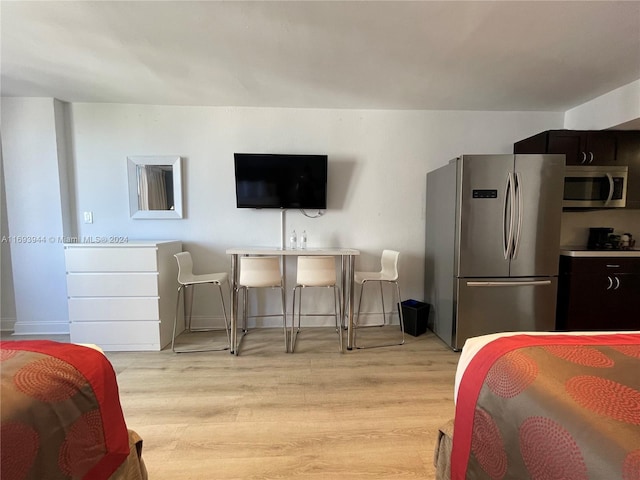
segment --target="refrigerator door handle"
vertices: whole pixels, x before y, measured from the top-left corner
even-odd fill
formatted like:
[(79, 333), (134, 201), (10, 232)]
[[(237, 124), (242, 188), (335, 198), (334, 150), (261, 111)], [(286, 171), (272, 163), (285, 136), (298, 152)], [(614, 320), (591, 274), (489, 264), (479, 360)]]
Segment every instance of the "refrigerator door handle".
[[(515, 198), (513, 177), (511, 172), (509, 172), (507, 178), (503, 207), (503, 251), (505, 260), (510, 259), (512, 254), (513, 240), (513, 235)], [(507, 209), (509, 207), (509, 212), (508, 227), (507, 224)]]
[(518, 210), (517, 211), (517, 227), (516, 232), (514, 238), (514, 243), (513, 252), (511, 258), (516, 258), (520, 243), (522, 227), (523, 215), (523, 206), (522, 183), (520, 173), (515, 173), (515, 192), (517, 199)]
[(536, 281), (467, 281), (466, 284), (469, 287), (494, 287), (517, 286), (538, 286), (551, 285), (551, 280), (538, 280)]
[(608, 173), (605, 173), (609, 183), (609, 191), (608, 196), (604, 203), (604, 207), (608, 205), (612, 199), (614, 192), (614, 183), (612, 175)]

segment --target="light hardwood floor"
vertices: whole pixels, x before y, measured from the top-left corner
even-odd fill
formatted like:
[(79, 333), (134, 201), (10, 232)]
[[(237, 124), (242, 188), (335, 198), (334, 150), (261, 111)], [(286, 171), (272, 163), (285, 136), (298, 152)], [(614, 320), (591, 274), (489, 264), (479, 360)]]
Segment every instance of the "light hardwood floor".
[[(294, 354), (284, 354), (281, 329), (262, 329), (253, 331), (244, 339), (240, 357), (224, 352), (174, 354), (169, 350), (158, 352), (107, 352), (117, 374), (122, 405), (129, 428), (136, 430), (144, 438), (143, 455), (151, 480), (178, 479), (434, 479), (433, 454), (438, 428), (454, 415), (453, 388), (455, 368), (459, 357), (431, 333), (415, 337), (408, 336), (406, 345), (339, 353), (336, 334), (330, 328), (310, 328), (302, 331)], [(198, 333), (199, 340), (212, 334)]]

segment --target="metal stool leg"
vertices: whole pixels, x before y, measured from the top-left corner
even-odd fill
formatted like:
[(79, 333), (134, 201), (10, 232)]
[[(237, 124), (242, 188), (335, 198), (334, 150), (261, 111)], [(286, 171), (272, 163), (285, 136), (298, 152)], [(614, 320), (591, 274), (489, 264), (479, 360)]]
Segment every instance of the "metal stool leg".
[[(280, 288), (281, 292), (280, 296), (281, 298), (282, 314), (254, 315), (249, 315), (249, 292), (252, 287), (240, 286), (237, 289), (236, 299), (239, 303), (240, 291), (241, 289), (243, 292), (243, 302), (242, 327), (242, 334), (238, 340), (235, 351), (236, 355), (239, 353), (240, 345), (245, 335), (249, 334), (247, 322), (249, 318), (271, 317), (276, 316), (282, 316), (285, 349), (285, 352), (288, 352), (289, 341), (287, 333), (286, 313), (285, 306), (285, 294), (284, 287), (270, 287), (273, 288)], [(263, 287), (254, 287), (258, 289)], [(235, 312), (238, 312), (237, 307)]]
[[(175, 344), (177, 329), (177, 322), (180, 303), (180, 297), (182, 293), (182, 299), (186, 300), (185, 292), (187, 291), (187, 287), (193, 287), (196, 285), (181, 285), (178, 288), (178, 293), (177, 297), (174, 321), (171, 345), (172, 352), (177, 353), (192, 353), (199, 352), (220, 351), (229, 350), (231, 347), (231, 343), (228, 318), (221, 285), (217, 284), (219, 290), (225, 325), (225, 331), (227, 338), (227, 346), (212, 348), (211, 347), (203, 348), (183, 349), (179, 350), (175, 348)], [(204, 329), (196, 331), (209, 331), (216, 330), (218, 329)], [(193, 330), (189, 328), (188, 331), (192, 332)]]
[(177, 292), (177, 296), (175, 312), (173, 330), (172, 337), (171, 348), (174, 353), (176, 352), (174, 347), (175, 343), (176, 334), (177, 328), (177, 322), (180, 303), (180, 298), (183, 291), (184, 286), (180, 285), (178, 288)]
[(300, 319), (301, 299), (298, 300), (299, 304), (298, 311), (298, 327), (296, 332), (295, 324), (296, 318), (295, 316), (296, 312), (296, 293), (299, 289), (301, 298), (301, 286), (296, 286), (293, 290), (292, 315), (292, 322), (290, 338), (290, 353), (294, 353), (297, 338), (297, 334), (300, 329)]
[[(401, 301), (401, 296), (398, 282), (396, 281), (382, 280), (384, 281), (372, 280), (373, 281), (378, 281), (380, 287), (381, 295), (383, 323), (381, 324), (361, 326), (359, 323), (360, 312), (363, 292), (367, 279), (362, 284), (358, 306), (358, 312), (356, 316), (354, 335), (354, 347), (358, 349), (376, 348), (390, 346), (403, 345), (405, 341), (404, 322), (401, 308), (399, 308), (399, 319), (401, 331), (401, 341), (398, 343), (387, 343), (378, 345), (362, 346), (358, 346), (356, 341), (358, 329), (366, 327), (379, 327), (387, 325), (386, 319), (386, 315), (382, 284), (383, 282), (395, 285), (399, 304)], [(391, 317), (393, 310), (390, 311), (389, 326), (391, 323)], [(376, 313), (374, 312), (363, 312), (366, 313)]]
[(339, 337), (340, 353), (344, 351), (343, 345), (342, 322), (342, 317), (341, 298), (340, 289), (335, 286), (333, 287), (334, 293), (334, 302), (335, 324), (336, 330)]
[(288, 344), (288, 340), (287, 336), (288, 334), (287, 330), (286, 315), (285, 303), (286, 301), (285, 296), (285, 292), (284, 287), (280, 287), (281, 291), (281, 302), (283, 322), (283, 329), (285, 348), (285, 353), (288, 353), (289, 349)]
[[(301, 328), (301, 316), (316, 316), (313, 314), (302, 314), (302, 292), (305, 287), (300, 285), (293, 288), (292, 317), (292, 321), (290, 341), (290, 352), (294, 354), (296, 340)], [(329, 287), (333, 289), (334, 309), (335, 328), (339, 338), (339, 351), (344, 352), (343, 342), (342, 321), (341, 295), (339, 287), (334, 285)], [(296, 326), (296, 302), (297, 304), (297, 329)], [(325, 316), (328, 314), (316, 314), (319, 316)]]
[(221, 285), (218, 285), (219, 293), (222, 306), (224, 319), (225, 323), (225, 330), (228, 342), (229, 347), (230, 349), (231, 343), (230, 330), (230, 326), (225, 305), (224, 298)]

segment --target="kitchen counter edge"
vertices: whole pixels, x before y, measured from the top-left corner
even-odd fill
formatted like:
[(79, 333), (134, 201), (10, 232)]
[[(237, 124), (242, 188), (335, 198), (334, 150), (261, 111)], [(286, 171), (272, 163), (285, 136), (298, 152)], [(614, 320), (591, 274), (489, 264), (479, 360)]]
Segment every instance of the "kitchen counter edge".
[(565, 248), (560, 249), (560, 256), (581, 257), (589, 257), (593, 258), (610, 257), (640, 257), (640, 250), (585, 250)]

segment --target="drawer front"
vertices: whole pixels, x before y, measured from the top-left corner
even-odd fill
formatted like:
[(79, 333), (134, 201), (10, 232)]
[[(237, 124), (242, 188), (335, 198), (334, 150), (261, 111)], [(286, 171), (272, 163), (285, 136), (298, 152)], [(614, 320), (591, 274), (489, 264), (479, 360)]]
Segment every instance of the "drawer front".
[(114, 247), (109, 248), (91, 247), (71, 247), (65, 249), (65, 259), (67, 272), (134, 272), (157, 271), (158, 267), (157, 262), (157, 249), (154, 247), (150, 248)]
[(69, 299), (69, 318), (71, 322), (83, 322), (103, 321), (107, 320), (120, 322), (137, 321), (159, 321), (159, 297), (99, 298), (91, 297), (85, 298), (75, 297)]
[(69, 273), (67, 276), (67, 293), (69, 297), (115, 297), (122, 296), (126, 297), (143, 296), (158, 296), (158, 274), (154, 273)]
[(640, 258), (634, 257), (585, 257), (581, 258), (573, 257), (568, 257), (562, 256), (560, 263), (560, 272), (573, 274), (580, 273), (640, 273)]
[(98, 345), (105, 351), (135, 351), (140, 350), (159, 351), (164, 345), (160, 345), (159, 322), (143, 322), (131, 321), (124, 325), (120, 323), (106, 322), (82, 322), (70, 324), (70, 341), (74, 343), (89, 343)]

